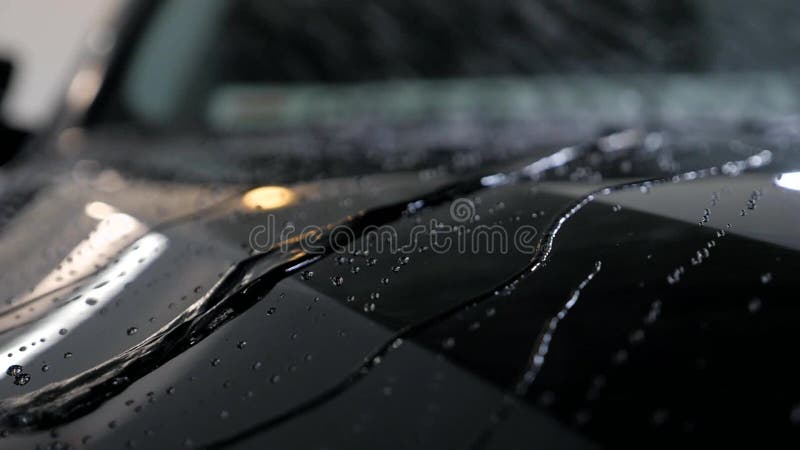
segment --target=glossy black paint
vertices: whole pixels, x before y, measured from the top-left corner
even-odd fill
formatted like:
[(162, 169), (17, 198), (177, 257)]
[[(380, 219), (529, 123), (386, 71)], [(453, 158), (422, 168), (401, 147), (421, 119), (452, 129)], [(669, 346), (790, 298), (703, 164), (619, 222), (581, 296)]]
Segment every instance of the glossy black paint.
[[(798, 440), (796, 371), (790, 357), (797, 339), (792, 287), (797, 265), (797, 191), (776, 185), (776, 176), (798, 169), (795, 154), (774, 147), (760, 135), (747, 136), (731, 147), (731, 139), (666, 132), (659, 134), (632, 131), (572, 148), (558, 165), (539, 166), (555, 148), (495, 159), (490, 165), (429, 175), (427, 159), (409, 171), (371, 175), (344, 153), (327, 159), (326, 169), (337, 176), (310, 182), (277, 164), (285, 185), (299, 196), (295, 203), (269, 211), (248, 210), (240, 199), (254, 181), (233, 156), (199, 153), (216, 172), (173, 172), (169, 154), (136, 163), (164, 169), (150, 177), (108, 150), (110, 139), (90, 140), (78, 159), (33, 160), (6, 172), (7, 192), (31, 192), (18, 203), (3, 200), (11, 212), (2, 230), (5, 303), (2, 316), (4, 348), (21, 336), (32, 336), (25, 350), (9, 349), (8, 366), (19, 362), (31, 379), (21, 387), (8, 375), (2, 382), (2, 445), (14, 449), (61, 444), (79, 448), (263, 448), (391, 448), (665, 447), (689, 443), (730, 445), (766, 441), (778, 446)], [(373, 249), (369, 255), (327, 253), (319, 256), (275, 252), (253, 256), (247, 237), (272, 214), (301, 228), (308, 224), (392, 224), (403, 237), (418, 223), (453, 223), (449, 205), (461, 196), (473, 200), (480, 221), (512, 232), (524, 224), (537, 227), (536, 253), (433, 251), (430, 233), (407, 255)], [(113, 236), (120, 249), (104, 256), (103, 245), (88, 246), (89, 268), (84, 270), (68, 255), (99, 223), (85, 212), (91, 202), (104, 202), (144, 224), (130, 236)], [(82, 321), (43, 342), (34, 339), (48, 321), (76, 306)], [(159, 254), (136, 256), (153, 232), (165, 238)], [(549, 326), (565, 310), (551, 334), (542, 363), (533, 363)], [(25, 294), (52, 271), (52, 289)], [(488, 184), (482, 176), (505, 173), (502, 183)], [(231, 182), (237, 170), (245, 183)], [(261, 184), (275, 184), (267, 172)], [(580, 286), (578, 300), (565, 309)]]

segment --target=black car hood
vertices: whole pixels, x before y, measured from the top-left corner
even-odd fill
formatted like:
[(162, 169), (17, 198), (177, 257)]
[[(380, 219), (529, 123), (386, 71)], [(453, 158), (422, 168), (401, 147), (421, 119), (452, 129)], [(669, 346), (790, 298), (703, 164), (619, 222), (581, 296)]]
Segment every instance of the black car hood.
[[(800, 373), (789, 360), (800, 338), (792, 285), (799, 267), (800, 162), (791, 152), (714, 138), (691, 139), (631, 130), (572, 147), (528, 151), (463, 171), (365, 169), (354, 175), (334, 172), (319, 180), (204, 183), (190, 177), (147, 176), (116, 159), (99, 156), (66, 162), (37, 178), (38, 162), (7, 170), (4, 204), (9, 212), (0, 226), (3, 298), (0, 343), (8, 371), (0, 384), (0, 445), (17, 448), (52, 445), (105, 448), (376, 448), (560, 448), (757, 442), (765, 436), (787, 443), (800, 440)], [(212, 156), (204, 167), (216, 167)]]

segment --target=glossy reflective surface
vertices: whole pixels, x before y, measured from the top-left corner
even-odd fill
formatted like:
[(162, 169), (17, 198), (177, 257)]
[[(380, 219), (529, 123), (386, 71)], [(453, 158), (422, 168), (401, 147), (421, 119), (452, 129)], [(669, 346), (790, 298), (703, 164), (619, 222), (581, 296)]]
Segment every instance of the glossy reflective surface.
[[(323, 155), (301, 152), (214, 152), (215, 142), (152, 142), (91, 135), (78, 157), (32, 159), (4, 171), (2, 200), (6, 213), (0, 227), (3, 298), (0, 343), (6, 370), (0, 382), (2, 447), (145, 448), (512, 448), (669, 447), (684, 443), (726, 444), (800, 440), (800, 392), (792, 356), (798, 340), (794, 282), (798, 266), (800, 204), (793, 174), (800, 169), (796, 155), (763, 134), (744, 135), (628, 130), (565, 149), (550, 145), (496, 152), (419, 149), (418, 159), (345, 151)], [(338, 226), (349, 229), (355, 248), (348, 252), (334, 245)], [(135, 160), (104, 148), (141, 147)], [(442, 126), (439, 143), (460, 139)], [(369, 235), (373, 227), (392, 230), (395, 235)]]

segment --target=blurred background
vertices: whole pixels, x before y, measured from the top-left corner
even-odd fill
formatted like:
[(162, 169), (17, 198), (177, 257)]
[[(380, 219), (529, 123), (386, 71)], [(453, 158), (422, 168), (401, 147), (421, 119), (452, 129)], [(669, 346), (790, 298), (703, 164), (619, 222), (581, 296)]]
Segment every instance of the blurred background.
[(37, 129), (48, 120), (63, 96), (63, 91), (74, 70), (81, 52), (82, 43), (92, 29), (115, 13), (124, 0), (0, 0), (0, 60), (10, 61), (15, 68), (1, 112), (2, 118), (8, 123), (23, 129)]
[[(151, 33), (152, 62), (150, 69), (143, 63), (129, 70), (135, 74), (154, 68), (140, 83), (156, 101), (183, 92), (195, 101), (174, 100), (186, 106), (177, 114), (159, 119), (170, 126), (198, 122), (187, 113), (201, 110), (196, 103), (218, 80), (254, 83), (346, 83), (393, 79), (428, 79), (505, 76), (576, 75), (643, 74), (674, 73), (715, 74), (767, 72), (791, 76), (767, 83), (777, 99), (793, 89), (793, 74), (798, 65), (794, 57), (800, 49), (800, 9), (796, 1), (700, 0), (608, 0), (600, 2), (580, 0), (476, 0), (330, 1), (312, 0), (236, 1), (224, 5), (227, 31), (206, 45), (195, 35), (198, 10), (211, 17), (217, 3), (201, 0), (194, 2), (173, 1), (159, 13), (169, 32)], [(14, 71), (2, 107), (0, 121), (25, 130), (38, 130), (52, 117), (80, 57), (82, 44), (100, 24), (107, 22), (129, 0), (0, 0), (0, 60), (11, 61)], [(171, 80), (174, 58), (157, 58), (167, 53), (186, 59), (179, 63), (192, 68), (190, 80)], [(173, 45), (186, 41), (204, 47), (202, 60), (190, 61), (187, 48)], [(163, 104), (130, 105), (130, 110), (164, 108)], [(212, 116), (219, 122), (221, 107)], [(134, 99), (147, 99), (139, 91)], [(692, 89), (692, 97), (704, 89)], [(152, 116), (138, 121), (155, 121)], [(573, 82), (569, 94), (576, 94)], [(662, 91), (648, 88), (641, 92)]]

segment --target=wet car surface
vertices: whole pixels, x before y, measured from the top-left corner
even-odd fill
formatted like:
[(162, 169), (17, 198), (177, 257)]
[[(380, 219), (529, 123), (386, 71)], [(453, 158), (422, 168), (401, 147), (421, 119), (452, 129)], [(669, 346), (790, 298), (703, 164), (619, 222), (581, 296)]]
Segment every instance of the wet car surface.
[[(797, 397), (790, 355), (795, 341), (792, 283), (796, 260), (794, 154), (743, 144), (711, 149), (703, 155), (661, 143), (671, 135), (629, 130), (596, 141), (502, 164), (506, 171), (432, 178), (425, 171), (339, 178), (283, 186), (292, 200), (275, 208), (273, 191), (243, 186), (176, 185), (128, 176), (94, 158), (74, 162), (59, 183), (39, 188), (3, 232), (5, 260), (4, 286), (19, 293), (4, 304), (4, 356), (10, 368), (2, 386), (4, 443), (14, 447), (60, 443), (73, 446), (172, 448), (186, 445), (203, 448), (429, 446), (492, 448), (538, 445), (568, 448), (686, 442), (756, 442), (765, 432), (791, 440), (797, 435)], [(393, 225), (405, 253), (372, 239), (351, 253), (330, 247), (317, 254), (265, 240), (246, 241), (270, 219), (301, 229), (307, 225), (349, 224), (359, 242), (368, 225)], [(483, 224), (511, 234), (527, 225), (536, 230), (526, 247), (459, 252), (458, 236), (469, 235)], [(434, 224), (422, 234), (410, 233), (418, 224)], [(29, 252), (33, 242), (46, 243), (44, 252)], [(658, 159), (672, 161), (667, 170), (659, 168)], [(45, 220), (57, 211), (64, 222)], [(469, 207), (464, 216), (453, 205)], [(391, 434), (404, 437), (388, 444)]]
[[(71, 111), (35, 148), (0, 169), (0, 359), (0, 448), (472, 448), (591, 448), (761, 445), (794, 448), (800, 439), (800, 372), (792, 360), (800, 336), (795, 296), (800, 220), (800, 161), (796, 120), (769, 117), (776, 91), (792, 90), (781, 78), (732, 99), (666, 78), (606, 84), (569, 78), (545, 80), (542, 93), (520, 81), (384, 85), (350, 88), (237, 86), (221, 97), (244, 111), (215, 110), (221, 124), (243, 134), (194, 132), (152, 133), (136, 127), (99, 126)], [(600, 100), (619, 95), (647, 100), (607, 111)], [(604, 116), (649, 118), (632, 126), (607, 126)], [(674, 108), (697, 102), (706, 120)], [(301, 109), (324, 124), (297, 124)], [(435, 99), (418, 107), (401, 102), (407, 97)], [(371, 101), (336, 106), (368, 91)], [(513, 99), (531, 101), (508, 114), (505, 108)], [(387, 116), (354, 119), (374, 107)], [(453, 115), (446, 98), (470, 113)], [(578, 86), (586, 98), (563, 97)]]

